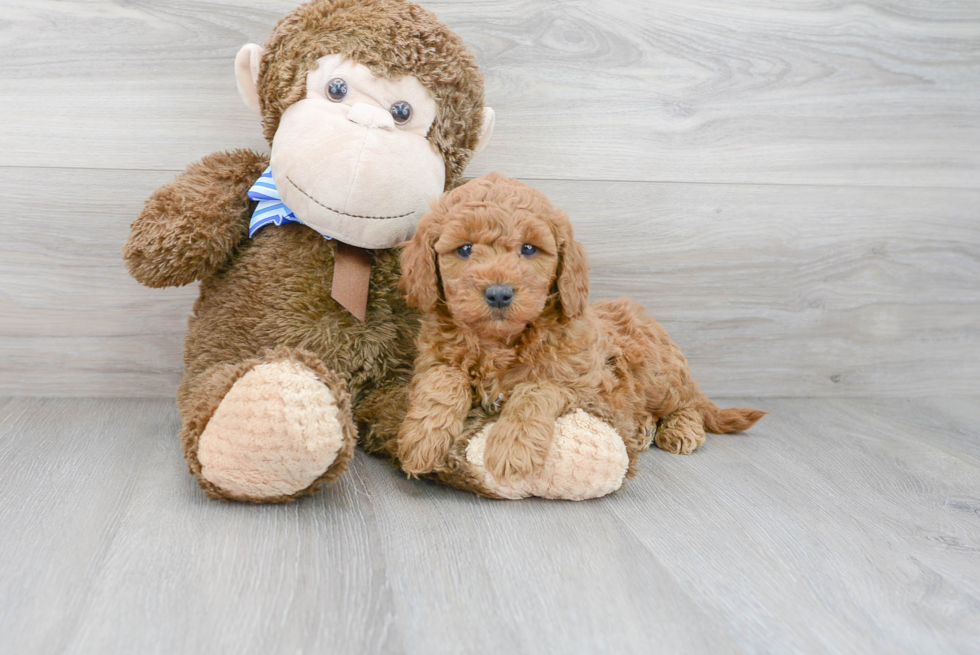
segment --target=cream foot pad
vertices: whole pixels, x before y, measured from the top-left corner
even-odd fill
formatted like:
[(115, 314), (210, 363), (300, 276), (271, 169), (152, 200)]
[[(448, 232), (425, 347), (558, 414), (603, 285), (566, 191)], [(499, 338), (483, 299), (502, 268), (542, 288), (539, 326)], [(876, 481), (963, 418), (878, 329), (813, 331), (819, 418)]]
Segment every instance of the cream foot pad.
[(604, 496), (620, 488), (628, 469), (628, 456), (624, 442), (612, 427), (579, 408), (557, 419), (555, 434), (551, 449), (541, 471), (514, 485), (500, 482), (486, 471), (483, 461), (487, 433), (493, 424), (488, 425), (468, 442), (466, 457), (472, 468), (472, 473), (478, 477), (487, 489), (505, 498), (516, 499), (532, 496), (553, 499), (582, 500)]
[(329, 388), (308, 368), (291, 361), (279, 361), (258, 365), (239, 379), (225, 396), (200, 437), (198, 452), (202, 477), (231, 495), (247, 501), (293, 494), (306, 488), (328, 469), (337, 457), (344, 440), (335, 399)]

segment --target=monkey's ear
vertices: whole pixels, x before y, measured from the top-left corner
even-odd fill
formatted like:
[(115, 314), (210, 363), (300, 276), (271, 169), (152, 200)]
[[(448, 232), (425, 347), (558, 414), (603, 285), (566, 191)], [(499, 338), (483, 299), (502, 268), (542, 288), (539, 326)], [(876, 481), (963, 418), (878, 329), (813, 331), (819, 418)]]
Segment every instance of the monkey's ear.
[(405, 293), (408, 304), (428, 314), (433, 311), (439, 296), (439, 281), (435, 245), (439, 237), (439, 222), (436, 216), (436, 211), (432, 210), (420, 220), (414, 238), (402, 244), (400, 259), (402, 276), (399, 282), (399, 288)]
[(238, 91), (245, 104), (256, 112), (261, 114), (257, 83), (261, 61), (264, 51), (262, 46), (255, 44), (246, 44), (237, 53), (235, 63), (235, 72)]
[(495, 115), (493, 109), (489, 107), (484, 107), (481, 134), (474, 148), (474, 153), (478, 153), (484, 149), (488, 142), (492, 134), (495, 123)]
[(589, 294), (589, 281), (587, 257), (583, 246), (574, 239), (571, 223), (566, 216), (562, 215), (563, 228), (561, 237), (562, 241), (559, 248), (559, 259), (557, 275), (557, 284), (561, 311), (567, 318), (577, 318), (583, 314), (588, 304)]

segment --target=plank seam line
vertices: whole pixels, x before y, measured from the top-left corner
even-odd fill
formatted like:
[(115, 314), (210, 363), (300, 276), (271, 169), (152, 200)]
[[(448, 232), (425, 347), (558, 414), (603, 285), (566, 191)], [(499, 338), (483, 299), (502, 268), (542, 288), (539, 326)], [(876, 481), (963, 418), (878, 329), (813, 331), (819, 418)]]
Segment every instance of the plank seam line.
[[(604, 183), (629, 184), (653, 184), (670, 185), (776, 187), (838, 188), (891, 190), (898, 189), (921, 190), (952, 190), (980, 192), (980, 186), (975, 187), (954, 185), (913, 185), (898, 183), (892, 185), (878, 184), (857, 184), (782, 182), (743, 182), (676, 180), (665, 179), (657, 180), (562, 178), (516, 176), (519, 180), (533, 182)], [(33, 166), (7, 165), (0, 164), (0, 170), (48, 170), (112, 172), (182, 173), (185, 169), (128, 168), (108, 167)], [(466, 180), (476, 176), (465, 175)]]

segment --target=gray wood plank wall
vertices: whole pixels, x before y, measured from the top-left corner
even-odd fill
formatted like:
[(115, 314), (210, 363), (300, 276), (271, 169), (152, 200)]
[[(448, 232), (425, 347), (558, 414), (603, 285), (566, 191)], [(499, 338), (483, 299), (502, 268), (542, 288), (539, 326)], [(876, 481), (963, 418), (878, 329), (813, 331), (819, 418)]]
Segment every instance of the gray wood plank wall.
[[(487, 99), (499, 115), (494, 139), (469, 169), (473, 176), (495, 169), (540, 187), (570, 213), (592, 257), (594, 296), (633, 295), (649, 307), (686, 351), (698, 379), (709, 393), (758, 396), (825, 395), (899, 396), (980, 393), (980, 4), (973, 2), (744, 1), (590, 0), (426, 1), (476, 52), (487, 79)], [(118, 254), (130, 224), (151, 190), (209, 151), (235, 147), (265, 148), (257, 120), (237, 98), (231, 63), (240, 44), (262, 41), (293, 0), (191, 2), (187, 0), (0, 2), (0, 186), (6, 194), (0, 225), (0, 395), (171, 396), (180, 375), (180, 345), (195, 289), (146, 290), (127, 277)]]

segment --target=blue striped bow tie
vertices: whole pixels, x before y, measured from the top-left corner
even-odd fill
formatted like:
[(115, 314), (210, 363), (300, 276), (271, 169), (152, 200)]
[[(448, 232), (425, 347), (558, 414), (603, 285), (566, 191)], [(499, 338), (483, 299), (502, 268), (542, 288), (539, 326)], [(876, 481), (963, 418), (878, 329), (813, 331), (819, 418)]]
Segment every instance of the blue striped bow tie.
[[(247, 192), (249, 199), (259, 201), (250, 220), (248, 235), (250, 239), (259, 229), (270, 224), (280, 225), (294, 222), (304, 224), (295, 215), (292, 210), (283, 203), (273, 178), (270, 165)], [(332, 238), (326, 235), (322, 235), (326, 238)]]

